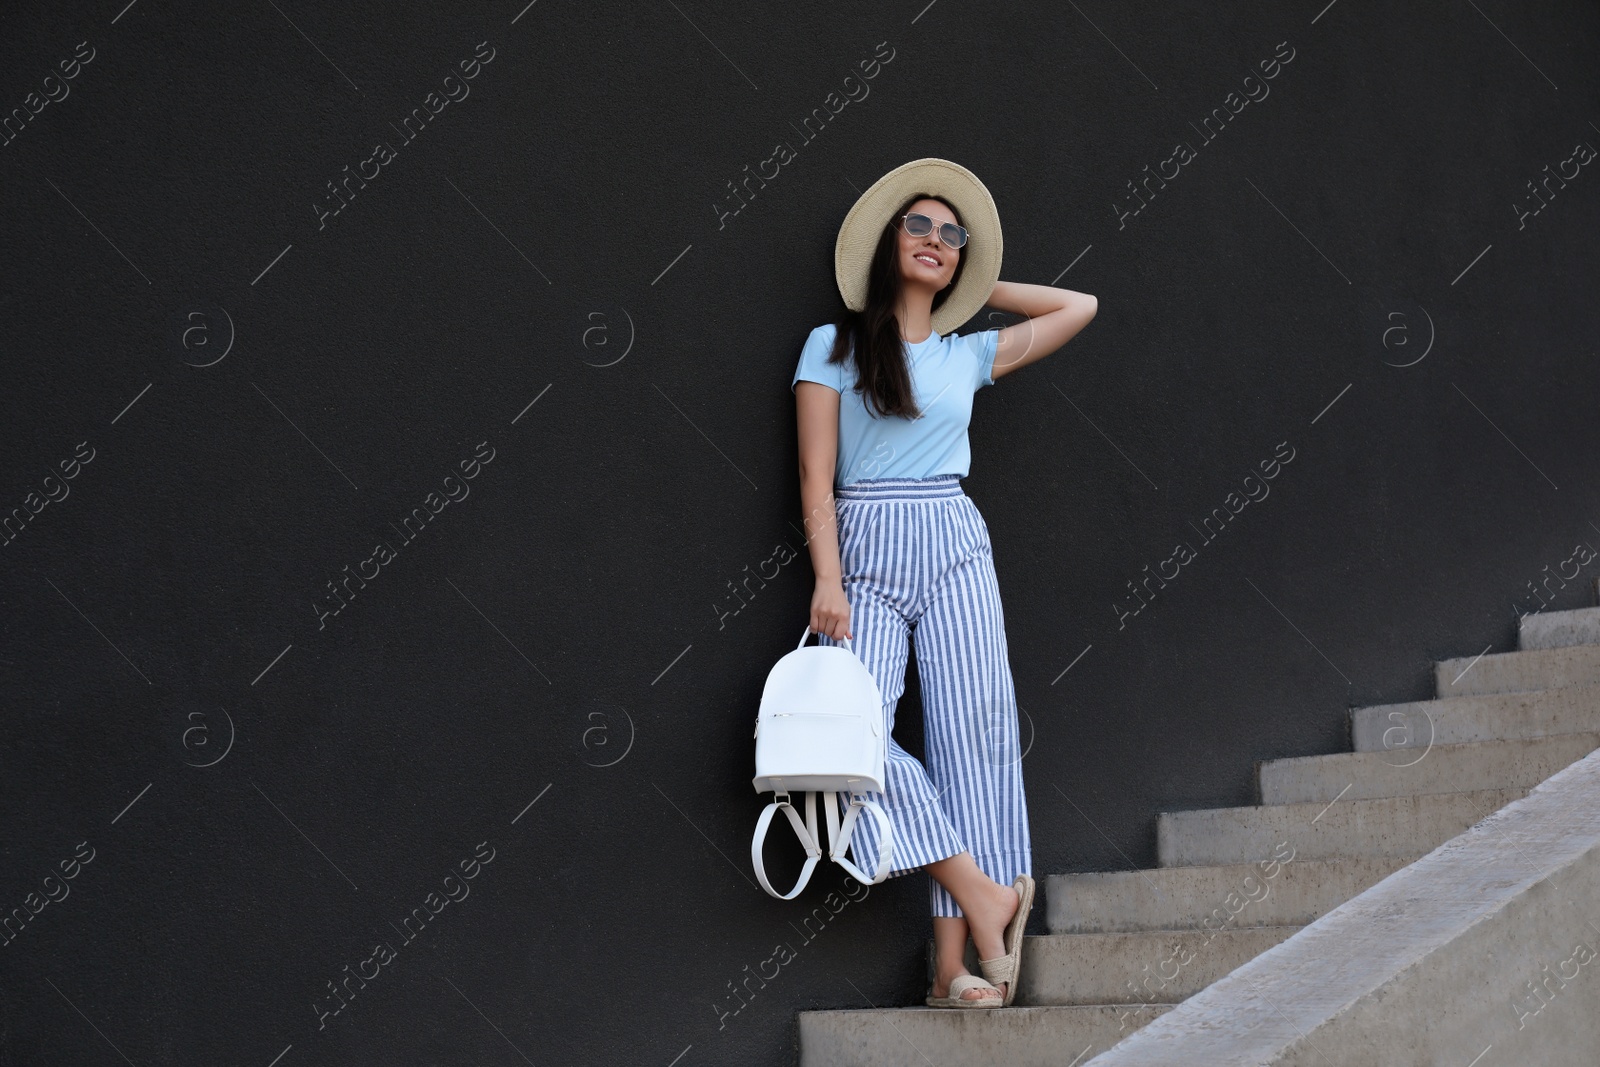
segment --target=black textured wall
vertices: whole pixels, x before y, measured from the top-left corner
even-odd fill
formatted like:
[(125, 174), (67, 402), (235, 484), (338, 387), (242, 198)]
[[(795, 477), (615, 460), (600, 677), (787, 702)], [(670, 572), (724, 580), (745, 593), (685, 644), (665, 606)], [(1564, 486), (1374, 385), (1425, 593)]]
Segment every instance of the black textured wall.
[[(1429, 697), (1431, 659), (1511, 646), (1518, 611), (1587, 605), (1600, 567), (1596, 334), (1600, 12), (1590, 3), (1014, 4), (532, 3), (385, 6), (113, 0), (87, 5), (9, 5), (0, 15), (0, 298), (4, 741), (0, 780), (0, 1064), (790, 1064), (798, 1009), (920, 1003), (927, 900), (923, 874), (860, 891), (829, 866), (797, 902), (769, 900), (750, 874), (752, 722), (765, 673), (804, 628), (812, 580), (800, 529), (791, 374), (805, 333), (834, 309), (833, 235), (858, 192), (899, 162), (934, 154), (971, 166), (994, 192), (1006, 230), (1005, 278), (1094, 292), (1099, 318), (1064, 350), (979, 394), (967, 482), (992, 532), (1024, 729), (1036, 873), (1152, 865), (1157, 810), (1251, 803), (1253, 759), (1341, 750), (1349, 706)], [(905, 743), (917, 749), (914, 680), (901, 712)]]

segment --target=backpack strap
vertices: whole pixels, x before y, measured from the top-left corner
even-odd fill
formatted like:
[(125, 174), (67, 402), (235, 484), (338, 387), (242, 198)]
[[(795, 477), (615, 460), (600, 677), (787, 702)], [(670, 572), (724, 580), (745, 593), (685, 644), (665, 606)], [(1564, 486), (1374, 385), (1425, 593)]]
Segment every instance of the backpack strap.
[[(763, 889), (770, 895), (779, 899), (788, 900), (798, 895), (808, 882), (821, 856), (816, 811), (817, 792), (809, 791), (805, 793), (806, 819), (803, 824), (798, 813), (790, 803), (787, 792), (776, 793), (774, 800), (765, 807), (758, 820), (751, 846), (751, 857), (755, 873)], [(775, 812), (780, 808), (784, 811), (808, 855), (793, 889), (786, 894), (780, 894), (770, 884), (764, 870), (762, 846)], [(830, 795), (829, 809), (833, 808)]]
[[(816, 631), (811, 630), (808, 623), (796, 648), (798, 649), (805, 646), (806, 642), (811, 634)], [(844, 647), (848, 650), (854, 652), (849, 636), (839, 639)]]
[[(892, 854), (892, 826), (886, 814), (876, 802), (858, 795), (845, 793), (830, 793), (825, 803), (830, 844), (829, 858), (842, 867), (860, 882), (868, 885), (881, 883), (887, 878)], [(863, 810), (869, 811), (878, 822), (880, 833), (875, 873), (869, 876), (845, 856), (846, 849), (850, 846), (857, 819)], [(850, 809), (840, 826), (835, 797), (849, 796)], [(863, 858), (857, 853), (857, 861)]]

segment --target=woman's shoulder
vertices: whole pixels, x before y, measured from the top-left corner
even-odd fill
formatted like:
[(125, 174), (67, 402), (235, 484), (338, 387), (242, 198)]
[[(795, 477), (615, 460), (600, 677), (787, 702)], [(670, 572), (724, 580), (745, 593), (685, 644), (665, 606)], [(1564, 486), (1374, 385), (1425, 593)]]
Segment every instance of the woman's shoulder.
[(826, 358), (831, 355), (838, 333), (838, 324), (834, 322), (827, 322), (813, 328), (808, 335), (804, 347), (818, 351)]

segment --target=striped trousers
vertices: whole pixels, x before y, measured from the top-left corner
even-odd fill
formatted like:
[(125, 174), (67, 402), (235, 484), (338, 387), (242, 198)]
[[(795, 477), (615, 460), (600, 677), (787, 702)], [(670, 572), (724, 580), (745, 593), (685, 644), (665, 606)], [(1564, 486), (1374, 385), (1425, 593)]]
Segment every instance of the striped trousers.
[[(886, 478), (857, 482), (834, 490), (844, 591), (851, 608), (851, 646), (877, 682), (883, 701), (888, 744), (885, 792), (864, 794), (883, 806), (893, 828), (891, 878), (968, 850), (979, 868), (1003, 886), (1032, 870), (1017, 709), (989, 531), (974, 502), (962, 491), (957, 474), (920, 478)], [(909, 645), (914, 645), (923, 700), (926, 767), (893, 739), (895, 707), (904, 690)], [(858, 858), (875, 856), (880, 834), (875, 820), (858, 820), (851, 849)], [(963, 913), (947, 889), (929, 878), (932, 915), (959, 918)], [(821, 634), (819, 644), (844, 645)]]

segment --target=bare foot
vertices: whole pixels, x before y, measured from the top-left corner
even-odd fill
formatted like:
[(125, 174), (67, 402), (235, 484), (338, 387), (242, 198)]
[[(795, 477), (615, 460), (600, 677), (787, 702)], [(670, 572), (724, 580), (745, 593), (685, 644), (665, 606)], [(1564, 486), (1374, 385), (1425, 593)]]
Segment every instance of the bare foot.
[[(948, 996), (950, 983), (956, 976), (972, 973), (963, 968), (946, 975), (937, 975), (933, 983), (932, 994), (935, 998), (943, 998)], [(960, 999), (968, 1001), (1004, 996), (1004, 990), (989, 986), (971, 988), (963, 992)]]
[[(1004, 932), (1020, 906), (1021, 898), (1015, 887), (993, 884), (988, 900), (977, 911), (967, 910), (965, 914), (973, 942), (980, 960), (990, 960), (1005, 955)], [(1009, 982), (1001, 982), (1000, 993), (1004, 996)]]

